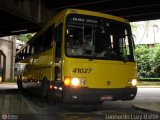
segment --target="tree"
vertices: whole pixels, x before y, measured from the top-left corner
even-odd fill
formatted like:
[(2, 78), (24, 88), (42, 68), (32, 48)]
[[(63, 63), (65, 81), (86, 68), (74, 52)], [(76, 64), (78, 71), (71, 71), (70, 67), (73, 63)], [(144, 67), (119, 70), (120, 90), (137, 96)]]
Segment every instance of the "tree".
[(160, 77), (160, 44), (157, 44), (155, 47), (155, 51), (154, 64), (155, 70), (154, 71), (157, 77)]
[(149, 48), (145, 45), (138, 45), (136, 48), (135, 53), (137, 61), (137, 63), (138, 77), (142, 78), (140, 77), (150, 77), (150, 74), (152, 73), (150, 73), (152, 69), (152, 63), (150, 63), (151, 61), (151, 59), (150, 59), (153, 54), (151, 54), (152, 50), (148, 49)]
[(29, 33), (25, 34), (21, 34), (16, 36), (18, 40), (19, 40), (26, 43), (26, 42), (32, 38), (34, 34), (32, 33)]
[(155, 47), (150, 48), (146, 45), (137, 45), (136, 48), (135, 53), (137, 61), (137, 65), (138, 75), (139, 78), (147, 78), (160, 77), (160, 44), (156, 44)]

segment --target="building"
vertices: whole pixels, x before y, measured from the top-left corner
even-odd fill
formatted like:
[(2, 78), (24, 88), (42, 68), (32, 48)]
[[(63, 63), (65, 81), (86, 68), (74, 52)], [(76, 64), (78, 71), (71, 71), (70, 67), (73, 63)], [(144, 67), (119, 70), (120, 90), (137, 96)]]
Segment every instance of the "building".
[(7, 80), (8, 79), (13, 79), (14, 75), (14, 64), (15, 60), (16, 48), (16, 37), (14, 36), (9, 36), (7, 37), (0, 37), (0, 68), (2, 68), (2, 74), (3, 78), (2, 76), (3, 81)]
[(141, 44), (142, 45), (147, 45), (151, 47), (152, 47), (156, 44), (159, 44), (160, 42), (160, 30), (159, 28), (160, 24), (160, 20), (152, 20), (150, 21), (143, 21), (131, 23), (133, 36), (135, 41), (136, 46), (137, 45)]

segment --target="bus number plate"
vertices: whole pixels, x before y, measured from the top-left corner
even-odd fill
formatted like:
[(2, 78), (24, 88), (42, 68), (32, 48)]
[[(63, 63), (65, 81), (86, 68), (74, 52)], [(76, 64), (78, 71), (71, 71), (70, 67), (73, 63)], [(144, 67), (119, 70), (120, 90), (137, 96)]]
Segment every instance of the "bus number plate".
[(90, 68), (74, 68), (72, 72), (75, 73), (83, 73), (88, 74), (93, 70)]

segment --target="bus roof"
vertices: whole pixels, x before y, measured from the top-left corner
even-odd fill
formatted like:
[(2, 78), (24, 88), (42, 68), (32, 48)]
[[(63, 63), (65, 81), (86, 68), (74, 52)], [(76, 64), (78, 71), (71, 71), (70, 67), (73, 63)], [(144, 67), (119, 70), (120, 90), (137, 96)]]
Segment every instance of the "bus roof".
[(69, 14), (73, 13), (76, 14), (81, 14), (85, 15), (94, 16), (105, 18), (116, 21), (122, 22), (128, 24), (129, 24), (129, 21), (128, 20), (121, 17), (116, 16), (104, 13), (97, 12), (85, 10), (79, 9), (65, 9), (63, 10), (55, 15), (56, 16), (52, 18), (47, 24), (48, 25), (44, 25), (46, 26), (44, 27), (32, 38), (30, 38), (32, 39), (28, 41), (26, 45), (25, 45), (19, 50), (16, 52), (18, 53), (26, 47), (27, 45), (28, 44), (38, 37), (42, 33), (52, 25), (55, 23), (55, 27), (62, 18), (63, 21), (63, 17), (68, 15)]
[(77, 9), (66, 9), (64, 10), (67, 14), (65, 15), (72, 13), (79, 14), (83, 14), (91, 16), (95, 16), (109, 19), (117, 21), (122, 22), (129, 24), (129, 21), (127, 19), (120, 17), (108, 14), (99, 12), (85, 10)]

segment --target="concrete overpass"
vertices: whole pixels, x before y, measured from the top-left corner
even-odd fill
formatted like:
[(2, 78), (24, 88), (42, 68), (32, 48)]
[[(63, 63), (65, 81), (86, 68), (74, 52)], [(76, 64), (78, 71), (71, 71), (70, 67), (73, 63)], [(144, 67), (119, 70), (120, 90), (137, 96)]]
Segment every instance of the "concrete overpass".
[(160, 17), (160, 1), (154, 0), (0, 0), (0, 36), (4, 36), (16, 34), (29, 32), (33, 32), (39, 30), (43, 25), (45, 23), (59, 11), (66, 8), (75, 8), (84, 9), (102, 12), (111, 14), (123, 17), (128, 19), (131, 21), (137, 21), (148, 20), (159, 19)]

